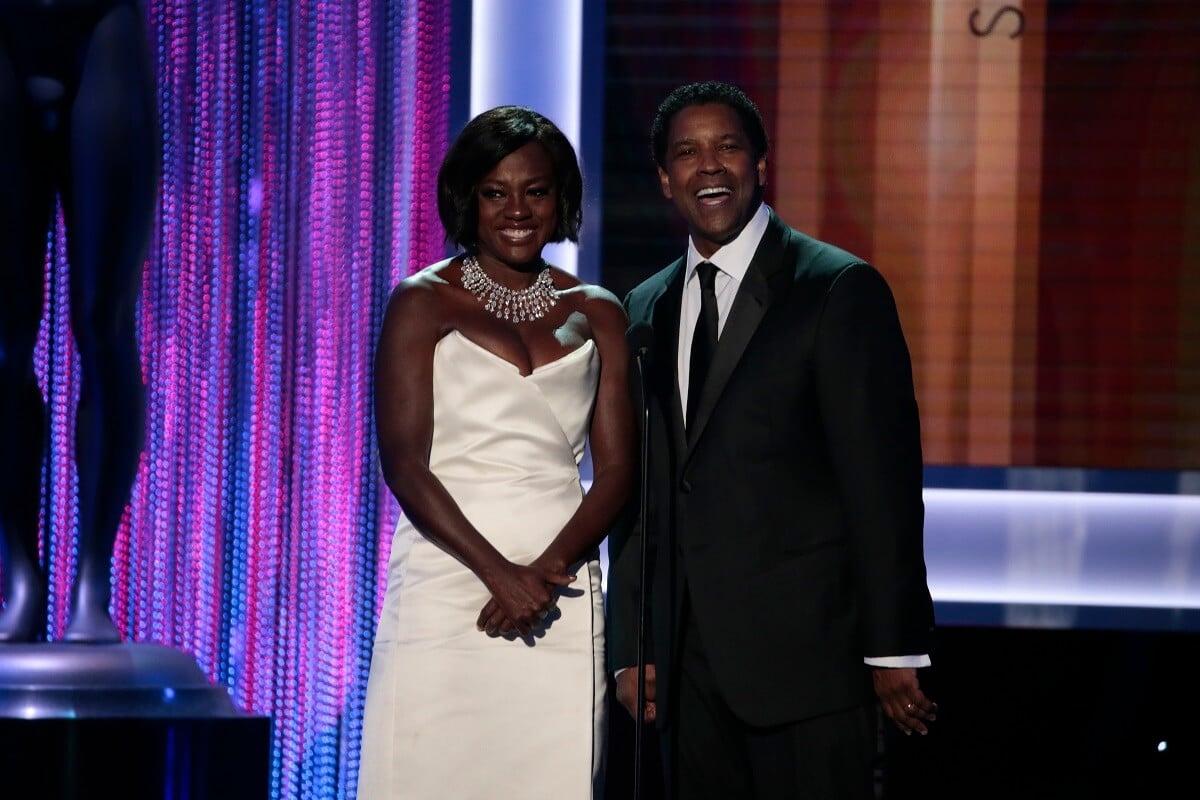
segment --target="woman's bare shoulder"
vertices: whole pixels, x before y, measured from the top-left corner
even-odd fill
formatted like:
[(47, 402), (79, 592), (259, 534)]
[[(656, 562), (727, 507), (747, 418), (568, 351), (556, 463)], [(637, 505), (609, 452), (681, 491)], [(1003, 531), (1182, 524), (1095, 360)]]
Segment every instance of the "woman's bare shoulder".
[(452, 268), (453, 259), (448, 259), (428, 266), (402, 279), (392, 291), (388, 303), (387, 315), (390, 319), (397, 316), (409, 319), (418, 319), (438, 316), (445, 311), (448, 298), (447, 291), (451, 286), (446, 273)]
[(576, 281), (575, 285), (561, 292), (561, 297), (571, 304), (572, 308), (585, 316), (595, 335), (602, 338), (606, 335), (624, 337), (628, 322), (626, 313), (619, 299), (609, 290), (599, 285)]

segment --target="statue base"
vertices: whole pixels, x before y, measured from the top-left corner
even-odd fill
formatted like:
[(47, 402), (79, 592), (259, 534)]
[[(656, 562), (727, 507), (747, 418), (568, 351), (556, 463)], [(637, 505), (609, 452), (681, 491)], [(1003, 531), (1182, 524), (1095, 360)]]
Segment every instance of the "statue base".
[(94, 645), (90, 644), (45, 643), (22, 645), (0, 645), (0, 784), (5, 798), (72, 798), (88, 796), (134, 798), (265, 799), (269, 796), (270, 718), (243, 714), (235, 707), (226, 689), (210, 683), (190, 655), (162, 645), (131, 643)]

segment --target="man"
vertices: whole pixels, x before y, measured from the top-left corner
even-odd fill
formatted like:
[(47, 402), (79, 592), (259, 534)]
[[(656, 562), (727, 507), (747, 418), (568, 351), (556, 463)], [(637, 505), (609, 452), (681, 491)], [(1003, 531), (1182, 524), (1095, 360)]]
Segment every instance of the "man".
[(651, 564), (645, 718), (660, 724), (669, 793), (675, 798), (872, 798), (876, 735), (875, 692), (887, 716), (904, 732), (926, 734), (937, 708), (920, 689), (917, 668), (928, 665), (933, 616), (923, 557), (922, 455), (910, 360), (892, 296), (882, 276), (860, 258), (787, 227), (762, 200), (769, 144), (759, 110), (739, 88), (710, 82), (679, 87), (662, 102), (652, 127), (652, 144), (663, 193), (683, 215), (690, 233), (687, 254), (637, 287), (625, 299), (631, 322), (652, 325), (654, 346), (646, 393), (650, 409), (647, 520), (612, 534), (609, 597), (609, 650), (620, 700), (636, 719), (639, 537), (644, 528)]

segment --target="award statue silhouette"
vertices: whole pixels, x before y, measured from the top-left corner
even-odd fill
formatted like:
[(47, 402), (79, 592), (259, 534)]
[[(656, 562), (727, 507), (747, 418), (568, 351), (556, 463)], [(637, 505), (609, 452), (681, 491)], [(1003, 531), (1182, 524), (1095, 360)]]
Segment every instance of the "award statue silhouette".
[(115, 538), (128, 500), (143, 444), (145, 405), (135, 324), (135, 308), (156, 199), (159, 152), (154, 83), (141, 8), (135, 0), (0, 0), (0, 440), (6, 444), (0, 463), (0, 568), (4, 606), (0, 616), (0, 642), (31, 642), (46, 636), (47, 581), (38, 558), (38, 529), (46, 413), (32, 363), (42, 313), (46, 243), (58, 197), (63, 205), (69, 271), (70, 323), (80, 356), (81, 390), (75, 417), (75, 462), (78, 478), (77, 566), (64, 641), (98, 643), (121, 641), (109, 613), (111, 562)]
[[(161, 798), (168, 795), (235, 800), (265, 797), (270, 783), (270, 718), (239, 712), (225, 687), (212, 684), (191, 655), (163, 644), (124, 642), (109, 612), (113, 546), (137, 470), (144, 437), (145, 392), (141, 376), (135, 313), (146, 247), (152, 230), (160, 163), (155, 91), (143, 12), (136, 0), (0, 0), (0, 448), (0, 592), (0, 764), (5, 796), (76, 797), (84, 786), (97, 796)], [(74, 418), (78, 501), (77, 566), (65, 632), (57, 642), (46, 629), (48, 584), (38, 553), (46, 415), (34, 368), (34, 352), (44, 304), (46, 244), (55, 219), (56, 199), (63, 208), (69, 280), (69, 309), (50, 308), (52, 314), (67, 313), (80, 358), (80, 395)]]

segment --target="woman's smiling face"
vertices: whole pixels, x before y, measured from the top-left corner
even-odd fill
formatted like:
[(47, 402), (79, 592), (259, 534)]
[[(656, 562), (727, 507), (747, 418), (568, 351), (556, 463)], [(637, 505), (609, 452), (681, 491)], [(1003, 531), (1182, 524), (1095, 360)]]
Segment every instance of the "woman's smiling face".
[(553, 163), (541, 143), (530, 142), (503, 158), (478, 184), (477, 193), (479, 258), (482, 263), (499, 262), (512, 267), (519, 267), (540, 260), (542, 249), (553, 237), (557, 224), (557, 191)]

